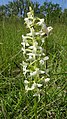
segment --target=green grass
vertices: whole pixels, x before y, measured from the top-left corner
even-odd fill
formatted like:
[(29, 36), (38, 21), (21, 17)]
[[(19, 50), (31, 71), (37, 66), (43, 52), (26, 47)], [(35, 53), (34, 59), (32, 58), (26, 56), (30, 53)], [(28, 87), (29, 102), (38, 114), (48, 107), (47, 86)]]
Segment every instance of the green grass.
[[(21, 20), (17, 20), (9, 20), (3, 23), (4, 22), (0, 21), (0, 118), (3, 119), (35, 119), (34, 110), (34, 99), (32, 96), (33, 94), (29, 92), (28, 94), (25, 93), (23, 79), (22, 69), (20, 66), (21, 61), (22, 63), (23, 58), (21, 50), (22, 34), (24, 34), (27, 32), (24, 25)], [(42, 91), (41, 98), (40, 102), (37, 102), (37, 114), (38, 118), (36, 119), (67, 119), (67, 115), (66, 111), (67, 101), (66, 93), (67, 89), (67, 52), (66, 54), (67, 46), (67, 26), (66, 26), (62, 24), (56, 24), (53, 26), (53, 30), (52, 33), (48, 38), (48, 48), (47, 46), (48, 51), (48, 55), (50, 58), (48, 62), (48, 67), (51, 80), (50, 81), (46, 87), (47, 88), (43, 87)]]

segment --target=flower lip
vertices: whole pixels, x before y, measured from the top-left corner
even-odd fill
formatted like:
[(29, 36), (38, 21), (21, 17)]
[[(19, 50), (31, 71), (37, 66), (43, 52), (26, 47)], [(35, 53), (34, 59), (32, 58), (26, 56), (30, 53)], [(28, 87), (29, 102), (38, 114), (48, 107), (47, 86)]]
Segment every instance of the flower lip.
[(48, 28), (47, 26), (48, 33), (53, 29), (50, 25)]
[(46, 84), (50, 79), (51, 78), (46, 78), (45, 80)]
[(44, 61), (49, 59), (49, 57), (47, 55), (44, 59)]
[(26, 84), (30, 83), (26, 80), (24, 80), (24, 83)]

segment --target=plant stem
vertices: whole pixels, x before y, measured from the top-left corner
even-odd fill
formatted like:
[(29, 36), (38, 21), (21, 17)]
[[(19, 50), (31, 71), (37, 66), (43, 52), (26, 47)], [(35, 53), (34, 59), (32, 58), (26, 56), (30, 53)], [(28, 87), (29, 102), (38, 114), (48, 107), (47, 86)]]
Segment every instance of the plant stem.
[[(48, 51), (47, 46), (47, 37), (45, 40), (45, 53), (47, 57), (47, 49)], [(47, 69), (47, 65), (48, 67), (47, 63), (47, 59), (46, 62), (45, 68)]]
[(35, 97), (34, 102), (34, 109), (35, 119), (37, 119), (37, 97)]

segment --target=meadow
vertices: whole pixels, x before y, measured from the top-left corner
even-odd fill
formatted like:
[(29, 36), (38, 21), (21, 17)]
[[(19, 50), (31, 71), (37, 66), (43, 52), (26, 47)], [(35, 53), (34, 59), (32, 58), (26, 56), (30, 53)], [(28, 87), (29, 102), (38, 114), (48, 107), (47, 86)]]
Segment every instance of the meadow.
[[(35, 107), (33, 106), (34, 104), (34, 98), (33, 98), (31, 93), (26, 94), (25, 92), (24, 85), (23, 80), (24, 82), (22, 68), (20, 65), (20, 62), (21, 64), (23, 60), (23, 56), (21, 48), (22, 37), (22, 34), (26, 34), (27, 32), (25, 25), (22, 19), (17, 19), (19, 18), (15, 19), (8, 19), (4, 21), (0, 21), (0, 118), (3, 119), (35, 119), (34, 111)], [(67, 91), (67, 52), (66, 54), (67, 48), (67, 27), (65, 24), (61, 24), (57, 23), (58, 24), (52, 24), (53, 30), (51, 34), (48, 38), (47, 51), (49, 57), (48, 66), (49, 70), (50, 80), (48, 84), (43, 90), (41, 97), (40, 102), (37, 102), (37, 119), (67, 119), (67, 109), (66, 111), (67, 103), (67, 99), (66, 95)]]

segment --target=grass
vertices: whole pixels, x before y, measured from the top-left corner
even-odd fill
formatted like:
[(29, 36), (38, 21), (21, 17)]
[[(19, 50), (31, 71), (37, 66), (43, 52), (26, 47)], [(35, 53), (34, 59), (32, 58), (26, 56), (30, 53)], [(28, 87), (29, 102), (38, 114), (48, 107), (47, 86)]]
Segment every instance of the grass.
[[(17, 19), (18, 20), (11, 20), (5, 21), (3, 24), (3, 21), (0, 21), (0, 63), (0, 118), (3, 119), (33, 119), (35, 118), (34, 111), (34, 99), (32, 96), (33, 94), (29, 92), (30, 93), (26, 94), (24, 88), (24, 84), (23, 82), (24, 80), (22, 72), (22, 68), (20, 66), (21, 61), (22, 63), (23, 58), (21, 50), (21, 44), (22, 40), (21, 36), (27, 32), (24, 25), (22, 21)], [(67, 52), (66, 54), (67, 46), (67, 26), (66, 26), (62, 24), (55, 24), (54, 26), (53, 24), (53, 29), (52, 33), (48, 38), (48, 55), (50, 58), (49, 62), (48, 63), (49, 72), (51, 80), (50, 81), (46, 86), (46, 89), (44, 86), (42, 90), (41, 98), (40, 102), (37, 102), (37, 119), (67, 119), (67, 111), (66, 113), (67, 100), (66, 93), (67, 89), (66, 85), (67, 87)]]

